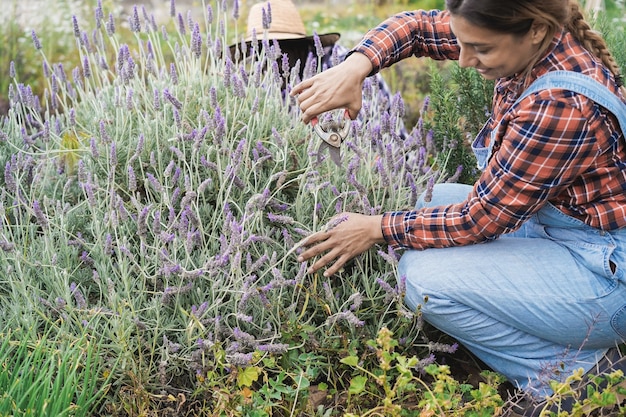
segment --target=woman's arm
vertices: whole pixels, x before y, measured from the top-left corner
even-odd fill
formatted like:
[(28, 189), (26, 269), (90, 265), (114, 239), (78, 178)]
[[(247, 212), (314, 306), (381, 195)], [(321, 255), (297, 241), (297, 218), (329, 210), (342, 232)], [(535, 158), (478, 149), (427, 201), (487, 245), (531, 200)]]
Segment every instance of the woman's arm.
[(362, 40), (352, 51), (361, 53), (368, 57), (372, 65), (372, 74), (401, 60), (412, 56), (421, 57), (427, 57), (437, 60), (459, 60), (459, 47), (456, 39), (450, 28), (450, 15), (448, 11), (431, 10), (431, 11), (418, 10), (409, 12), (404, 12), (391, 17), (367, 33)]

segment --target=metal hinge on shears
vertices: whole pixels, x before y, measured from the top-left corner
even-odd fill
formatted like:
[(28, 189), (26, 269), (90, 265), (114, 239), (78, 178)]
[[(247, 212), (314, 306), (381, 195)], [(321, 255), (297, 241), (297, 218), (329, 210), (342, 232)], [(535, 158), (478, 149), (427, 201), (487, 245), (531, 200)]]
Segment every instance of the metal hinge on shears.
[(343, 116), (340, 120), (336, 120), (330, 117), (322, 122), (319, 121), (318, 117), (315, 117), (310, 121), (316, 133), (322, 140), (318, 148), (317, 155), (318, 162), (321, 162), (322, 158), (322, 152), (327, 148), (331, 158), (337, 166), (341, 166), (340, 146), (349, 133), (351, 124), (348, 110), (346, 109), (343, 114)]

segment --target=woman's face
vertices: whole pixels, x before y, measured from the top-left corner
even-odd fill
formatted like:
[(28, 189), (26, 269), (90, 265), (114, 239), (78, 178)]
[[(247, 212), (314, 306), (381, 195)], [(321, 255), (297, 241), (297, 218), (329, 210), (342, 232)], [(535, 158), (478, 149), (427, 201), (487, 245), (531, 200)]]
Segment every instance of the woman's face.
[(452, 15), (450, 23), (453, 32), (457, 38), (461, 49), (459, 63), (460, 67), (473, 67), (485, 78), (491, 80), (513, 75), (522, 71), (528, 66), (540, 47), (543, 40), (546, 35), (546, 31), (544, 25), (533, 25), (529, 31), (523, 35), (506, 34), (481, 27), (472, 24), (462, 17)]

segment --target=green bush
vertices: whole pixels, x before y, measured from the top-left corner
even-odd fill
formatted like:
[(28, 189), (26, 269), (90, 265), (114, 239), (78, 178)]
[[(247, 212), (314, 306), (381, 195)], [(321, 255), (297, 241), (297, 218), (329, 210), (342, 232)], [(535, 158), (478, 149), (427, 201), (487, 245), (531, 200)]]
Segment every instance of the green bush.
[[(42, 101), (16, 77), (12, 82), (11, 108), (1, 124), (0, 161), (4, 169), (0, 198), (1, 296), (7, 309), (1, 320), (8, 326), (21, 321), (35, 328), (43, 324), (62, 325), (65, 334), (87, 334), (101, 341), (100, 357), (111, 365), (112, 386), (101, 413), (135, 415), (175, 405), (249, 415), (247, 410), (278, 410), (306, 408), (310, 385), (323, 383), (338, 396), (350, 384), (335, 359), (388, 327), (401, 336), (405, 347), (423, 337), (418, 319), (402, 305), (403, 289), (394, 277), (397, 255), (382, 245), (355, 259), (335, 278), (306, 274), (306, 265), (297, 264), (298, 242), (312, 231), (332, 226), (332, 218), (344, 210), (372, 214), (414, 204), (419, 193), (444, 178), (445, 154), (424, 159), (425, 131), (402, 142), (394, 132), (402, 116), (403, 102), (397, 95), (388, 112), (374, 82), (365, 83), (370, 105), (342, 147), (344, 166), (338, 169), (327, 159), (317, 162), (318, 138), (299, 119), (298, 110), (280, 89), (284, 81), (295, 83), (288, 69), (225, 59), (226, 40), (238, 31), (230, 12), (219, 5), (208, 5), (204, 21), (197, 22), (177, 11), (169, 26), (160, 30), (136, 8), (129, 18), (130, 36), (121, 36), (114, 21), (98, 6), (95, 33), (87, 39), (79, 34), (93, 32), (78, 17), (72, 17), (80, 65), (70, 73), (47, 57), (45, 44), (34, 34), (33, 45), (48, 70), (44, 75), (48, 96)], [(272, 61), (276, 53), (268, 46), (258, 59)]]

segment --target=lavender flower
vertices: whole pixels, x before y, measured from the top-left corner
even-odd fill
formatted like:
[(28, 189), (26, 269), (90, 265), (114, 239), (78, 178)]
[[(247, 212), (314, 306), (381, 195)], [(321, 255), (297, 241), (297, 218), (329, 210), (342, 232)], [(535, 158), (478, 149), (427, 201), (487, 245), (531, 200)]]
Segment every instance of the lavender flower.
[(116, 167), (118, 162), (117, 157), (117, 151), (115, 142), (112, 142), (110, 146), (109, 159), (109, 164), (111, 168), (115, 168)]
[(137, 221), (137, 233), (139, 237), (143, 239), (147, 238), (147, 236), (148, 230), (146, 221), (150, 210), (151, 205), (148, 205), (143, 208), (140, 212)]
[(131, 16), (129, 18), (129, 23), (130, 29), (131, 31), (136, 33), (141, 31), (141, 26), (139, 18), (138, 9), (136, 5), (134, 5), (133, 8), (133, 12)]
[(126, 101), (126, 107), (128, 111), (132, 111), (134, 108), (133, 96), (133, 92), (132, 88), (130, 88), (127, 90)]
[(331, 325), (341, 321), (344, 321), (349, 324), (356, 327), (361, 327), (365, 324), (364, 321), (358, 319), (355, 314), (351, 311), (342, 311), (344, 312), (337, 313), (327, 318), (326, 323)]
[(318, 34), (314, 31), (313, 36), (314, 43), (316, 51), (316, 53), (318, 58), (322, 58), (325, 54), (323, 44), (322, 46), (321, 40)]
[(178, 73), (176, 70), (176, 64), (172, 63), (170, 63), (170, 78), (172, 82), (174, 85), (178, 84)]
[(48, 228), (48, 221), (46, 217), (46, 216), (41, 208), (39, 203), (38, 200), (34, 200), (36, 201), (33, 201), (33, 210), (38, 223), (41, 227), (45, 229)]
[(31, 36), (33, 43), (34, 46), (36, 50), (41, 50), (42, 48), (42, 47), (41, 43), (36, 34), (34, 30), (31, 31)]
[(163, 191), (163, 187), (157, 179), (150, 173), (146, 173), (146, 176), (149, 182), (157, 193), (162, 193)]
[(83, 74), (84, 78), (90, 78), (92, 74), (88, 57), (84, 57), (83, 62)]
[(10, 62), (9, 71), (9, 77), (11, 78), (15, 78), (16, 76), (15, 62), (13, 61)]
[(70, 291), (74, 297), (75, 300), (78, 308), (83, 309), (87, 308), (87, 303), (84, 296), (78, 287), (76, 283), (72, 282), (70, 286)]
[(129, 165), (128, 168), (127, 172), (128, 180), (128, 187), (129, 191), (134, 192), (137, 190), (137, 185), (136, 176), (132, 166)]
[(4, 239), (3, 239), (1, 240), (0, 241), (0, 249), (6, 253), (11, 252), (15, 249), (15, 245), (12, 243)]
[(115, 34), (116, 28), (114, 18), (112, 13), (109, 13), (108, 18), (108, 20), (106, 24), (106, 29), (107, 33), (109, 36), (113, 36)]
[(163, 90), (163, 95), (177, 110), (181, 110), (183, 106), (183, 105), (177, 98), (173, 96), (167, 88)]
[(72, 15), (73, 32), (75, 37), (80, 40), (81, 34), (81, 33), (76, 15)]
[(102, 6), (102, 0), (97, 0), (97, 5), (94, 12), (94, 16), (96, 21), (97, 29), (100, 29), (101, 25), (101, 21), (104, 20), (104, 14)]
[(458, 165), (456, 170), (455, 171), (455, 172), (446, 182), (450, 183), (457, 182), (459, 179), (463, 171), (463, 165)]
[(272, 213), (268, 213), (268, 218), (270, 222), (275, 223), (289, 225), (295, 223), (295, 221), (292, 217), (284, 215), (277, 215)]
[(435, 180), (434, 176), (432, 176), (428, 179), (427, 184), (427, 186), (426, 190), (424, 194), (424, 200), (425, 202), (429, 202), (432, 200), (432, 196), (435, 182)]
[(455, 343), (451, 345), (435, 342), (431, 342), (427, 344), (430, 351), (449, 353), (455, 353), (458, 348), (458, 343)]
[(14, 168), (10, 160), (5, 165), (4, 177), (5, 183), (5, 187), (7, 191), (14, 193), (17, 191), (17, 185), (15, 181), (14, 174)]
[(160, 94), (157, 88), (154, 89), (153, 98), (153, 104), (156, 111), (157, 109), (157, 111), (161, 109), (161, 103)]
[(82, 262), (88, 266), (92, 268), (94, 264), (94, 260), (90, 257), (88, 252), (86, 251), (82, 251), (80, 258), (81, 262)]
[(230, 364), (237, 367), (244, 367), (248, 365), (252, 362), (253, 357), (253, 353), (233, 353), (235, 354), (227, 355), (227, 359)]
[(197, 318), (201, 318), (207, 310), (209, 306), (209, 303), (205, 301), (198, 307), (197, 308), (194, 304), (191, 309), (191, 314)]
[(289, 345), (287, 344), (277, 343), (274, 343), (270, 344), (261, 344), (257, 346), (257, 350), (261, 351), (262, 352), (267, 352), (273, 354), (281, 354), (286, 353), (289, 347)]
[(178, 27), (179, 33), (183, 36), (187, 35), (186, 34), (186, 29), (184, 19), (182, 15), (183, 14), (178, 13)]
[(200, 58), (200, 57), (202, 53), (202, 38), (200, 32), (200, 28), (198, 24), (196, 23), (193, 27), (191, 42), (191, 48), (196, 58)]
[(267, 26), (266, 27), (264, 23), (263, 29), (269, 29), (273, 20), (271, 4), (270, 2), (267, 2), (267, 6), (266, 21), (263, 22), (267, 24)]

